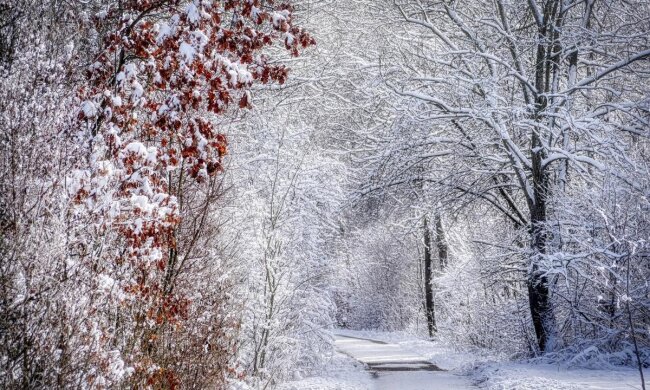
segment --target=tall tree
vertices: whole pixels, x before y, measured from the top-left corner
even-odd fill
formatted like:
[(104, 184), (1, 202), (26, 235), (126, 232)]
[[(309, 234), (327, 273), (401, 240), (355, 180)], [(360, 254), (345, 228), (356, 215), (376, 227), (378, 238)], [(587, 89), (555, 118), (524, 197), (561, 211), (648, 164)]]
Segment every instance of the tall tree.
[[(444, 129), (459, 146), (475, 150), (471, 158), (478, 159), (492, 182), (487, 191), (461, 185), (456, 187), (468, 194), (477, 193), (511, 219), (516, 226), (526, 227), (530, 234), (530, 249), (527, 280), (531, 315), (540, 351), (554, 349), (556, 327), (552, 309), (546, 265), (552, 234), (549, 229), (549, 201), (559, 183), (566, 184), (567, 171), (572, 170), (578, 174), (614, 175), (627, 185), (633, 185), (610, 157), (622, 154), (600, 138), (611, 130), (621, 142), (644, 126), (644, 120), (634, 114), (643, 106), (642, 93), (634, 85), (646, 76), (634, 70), (650, 56), (645, 40), (638, 38), (645, 28), (641, 18), (630, 13), (633, 6), (644, 10), (647, 4), (615, 2), (606, 4), (587, 1), (570, 4), (559, 0), (525, 3), (497, 2), (476, 2), (426, 3), (415, 0), (394, 3), (405, 21), (428, 33), (434, 43), (414, 49), (414, 56), (429, 63), (426, 67), (407, 70), (408, 78), (395, 84), (396, 94), (427, 103), (426, 118)], [(611, 6), (628, 15), (627, 30), (636, 32), (616, 40), (604, 32), (619, 29), (609, 10)], [(606, 54), (598, 48), (608, 47)], [(615, 90), (614, 95), (602, 91)], [(527, 210), (524, 214), (520, 199)], [(589, 47), (582, 45), (591, 39)]]
[(436, 330), (435, 311), (433, 289), (433, 281), (432, 277), (433, 271), (433, 265), (432, 252), (433, 246), (428, 218), (425, 216), (423, 221), (424, 243), (424, 277), (425, 299), (425, 310), (429, 337), (433, 337)]

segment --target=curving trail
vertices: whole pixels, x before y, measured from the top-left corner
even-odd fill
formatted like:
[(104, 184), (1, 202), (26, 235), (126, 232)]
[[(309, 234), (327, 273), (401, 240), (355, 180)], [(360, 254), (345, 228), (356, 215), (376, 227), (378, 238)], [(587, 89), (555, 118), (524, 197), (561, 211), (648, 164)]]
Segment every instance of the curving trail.
[(470, 389), (474, 388), (466, 378), (455, 375), (439, 367), (419, 354), (407, 350), (398, 345), (375, 340), (344, 335), (336, 334), (335, 341), (338, 351), (355, 359), (365, 365), (374, 379), (374, 388), (380, 390), (396, 389), (403, 390), (423, 390)]

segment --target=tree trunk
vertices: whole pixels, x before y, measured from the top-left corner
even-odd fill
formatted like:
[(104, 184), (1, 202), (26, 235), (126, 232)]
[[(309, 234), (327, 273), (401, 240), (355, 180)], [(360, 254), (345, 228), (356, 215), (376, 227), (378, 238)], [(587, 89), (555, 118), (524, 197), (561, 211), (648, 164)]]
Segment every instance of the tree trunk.
[(428, 328), (429, 336), (432, 338), (436, 329), (433, 292), (432, 277), (432, 267), (431, 244), (431, 238), (427, 218), (425, 215), (424, 220), (424, 265), (425, 267), (424, 272), (425, 294), (425, 308)]
[(438, 251), (439, 261), (441, 271), (447, 267), (448, 263), (448, 245), (446, 239), (445, 233), (440, 214), (439, 213), (435, 215), (436, 233), (436, 243)]
[[(533, 170), (532, 175), (534, 191), (534, 201), (531, 213), (531, 247), (532, 251), (528, 273), (527, 281), (532, 322), (535, 330), (539, 350), (543, 353), (550, 349), (549, 340), (554, 328), (554, 324), (547, 279), (539, 268), (539, 262), (546, 253), (547, 249), (548, 234), (546, 225), (547, 219), (546, 201), (548, 184), (548, 175), (540, 164), (545, 154), (541, 152), (533, 152), (532, 159)], [(542, 144), (537, 136), (533, 136), (533, 144), (539, 149), (538, 143)]]
[[(534, 120), (539, 126), (533, 129), (531, 136), (532, 192), (532, 199), (528, 202), (531, 216), (530, 221), (531, 246), (532, 250), (527, 278), (527, 283), (531, 316), (537, 340), (539, 351), (543, 353), (552, 349), (551, 341), (554, 330), (554, 319), (551, 306), (548, 281), (543, 271), (539, 269), (539, 263), (547, 252), (548, 234), (546, 225), (547, 221), (547, 198), (549, 187), (549, 178), (547, 169), (543, 163), (546, 153), (542, 139), (543, 128), (542, 124), (545, 113), (549, 106), (549, 98), (545, 92), (550, 92), (553, 87), (552, 82), (553, 76), (557, 69), (557, 61), (555, 57), (560, 49), (557, 42), (557, 32), (555, 27), (561, 25), (560, 4), (559, 0), (555, 0), (545, 3), (542, 23), (539, 27), (536, 60), (535, 83), (536, 91)], [(553, 123), (547, 125), (552, 127)]]

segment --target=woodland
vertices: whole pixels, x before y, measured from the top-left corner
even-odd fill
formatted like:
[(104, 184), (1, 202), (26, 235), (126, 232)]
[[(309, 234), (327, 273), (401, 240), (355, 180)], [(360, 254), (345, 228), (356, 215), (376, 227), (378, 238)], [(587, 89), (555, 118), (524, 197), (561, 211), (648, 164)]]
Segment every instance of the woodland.
[(539, 361), (590, 367), (628, 367), (641, 377), (650, 365), (650, 1), (641, 0), (0, 0), (0, 389), (273, 389), (288, 381), (317, 374), (335, 352), (332, 332), (341, 329), (399, 332), (512, 361)]

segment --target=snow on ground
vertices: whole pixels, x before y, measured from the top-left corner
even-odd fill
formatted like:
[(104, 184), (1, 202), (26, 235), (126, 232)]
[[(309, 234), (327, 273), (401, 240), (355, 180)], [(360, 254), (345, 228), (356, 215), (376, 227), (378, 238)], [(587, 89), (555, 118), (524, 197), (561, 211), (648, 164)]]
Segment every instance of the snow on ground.
[(288, 382), (281, 385), (276, 389), (280, 390), (374, 390), (371, 376), (364, 368), (362, 364), (347, 356), (339, 353), (337, 353), (329, 359), (326, 365), (326, 369), (318, 375), (300, 380)]
[[(278, 390), (444, 390), (465, 389), (508, 390), (628, 390), (641, 388), (638, 371), (628, 368), (588, 369), (537, 363), (517, 363), (499, 360), (492, 356), (456, 351), (450, 347), (417, 338), (406, 333), (389, 332), (336, 330), (335, 337), (338, 352), (329, 360), (324, 371), (317, 376), (282, 384)], [(444, 371), (430, 370), (425, 367), (427, 361)], [(392, 369), (402, 370), (408, 367), (414, 367), (416, 371), (384, 371)], [(646, 386), (650, 386), (650, 382), (646, 381)]]
[(464, 352), (459, 352), (448, 346), (445, 346), (440, 343), (421, 339), (406, 332), (357, 331), (347, 330), (336, 330), (335, 333), (342, 336), (347, 336), (371, 339), (398, 345), (403, 349), (424, 357), (424, 359), (433, 363), (442, 369), (455, 372), (460, 370), (465, 366), (476, 361), (478, 357), (477, 355)]
[[(597, 369), (566, 368), (560, 365), (498, 362), (484, 363), (476, 366), (470, 371), (476, 383), (482, 388), (492, 390), (545, 390), (549, 389), (558, 390), (624, 390), (641, 389), (638, 371), (629, 368)], [(646, 386), (650, 386), (650, 382), (646, 380)]]
[[(431, 359), (432, 355), (444, 356), (444, 350), (432, 343), (411, 338), (407, 338), (399, 342), (395, 335), (387, 334), (369, 334), (364, 332), (336, 331), (335, 336), (337, 349), (346, 354), (366, 364), (372, 373), (373, 381), (373, 389), (382, 390), (398, 389), (402, 390), (465, 389), (473, 388), (470, 379), (458, 374), (450, 359)], [(452, 356), (452, 351), (447, 351)]]
[(397, 344), (388, 343), (374, 340), (336, 334), (335, 339), (337, 349), (363, 363), (368, 364), (375, 364), (384, 363), (409, 364), (426, 361), (425, 357), (414, 352), (406, 349)]
[[(377, 336), (371, 340), (356, 338), (369, 334), (365, 332), (337, 331), (335, 337), (338, 353), (329, 362), (326, 371), (317, 376), (286, 383), (280, 386), (279, 390), (421, 390), (444, 390), (465, 389), (472, 388), (470, 380), (451, 371), (431, 371), (428, 356), (431, 352), (431, 343), (404, 336), (401, 344), (387, 342), (383, 343), (375, 341), (382, 338), (388, 341), (395, 338), (394, 334), (373, 332), (370, 336)], [(384, 371), (394, 369), (412, 369), (424, 371)], [(425, 354), (418, 353), (422, 350)]]

